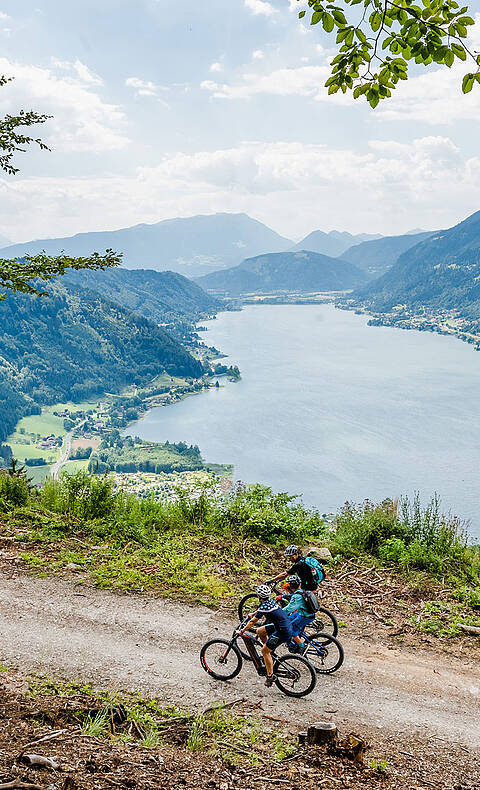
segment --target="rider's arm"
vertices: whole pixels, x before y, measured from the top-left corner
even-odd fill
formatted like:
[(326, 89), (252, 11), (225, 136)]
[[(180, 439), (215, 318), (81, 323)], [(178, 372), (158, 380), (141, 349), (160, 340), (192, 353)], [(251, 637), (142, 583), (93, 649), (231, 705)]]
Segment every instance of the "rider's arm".
[(256, 617), (252, 617), (244, 627), (240, 630), (240, 634), (244, 633), (254, 626), (259, 620), (260, 619)]
[(288, 576), (288, 571), (286, 571), (281, 573), (269, 580), (272, 583), (276, 583), (274, 582), (280, 581), (284, 579)]

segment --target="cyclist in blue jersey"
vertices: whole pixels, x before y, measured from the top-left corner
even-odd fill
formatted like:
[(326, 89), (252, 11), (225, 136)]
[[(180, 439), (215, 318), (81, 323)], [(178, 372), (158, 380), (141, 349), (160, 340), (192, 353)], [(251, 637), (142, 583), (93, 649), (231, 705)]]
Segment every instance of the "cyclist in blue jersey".
[(311, 613), (307, 607), (301, 588), (301, 580), (298, 575), (294, 574), (288, 577), (285, 587), (286, 596), (290, 600), (283, 610), (289, 617), (293, 631), (293, 641), (297, 647), (291, 647), (291, 652), (298, 652), (302, 653), (306, 647), (306, 644), (299, 635), (303, 630), (306, 625), (315, 619), (315, 615)]
[(287, 547), (284, 552), (285, 560), (291, 567), (287, 570), (279, 574), (271, 579), (267, 580), (267, 585), (275, 583), (284, 579), (290, 575), (298, 575), (301, 580), (301, 585), (303, 590), (315, 592), (318, 588), (318, 583), (312, 569), (303, 556), (300, 549), (297, 545), (293, 544)]
[(255, 627), (261, 618), (265, 618), (267, 624), (257, 628), (256, 632), (263, 644), (262, 651), (267, 674), (265, 685), (269, 688), (277, 678), (273, 672), (273, 662), (272, 653), (280, 644), (289, 642), (293, 632), (291, 623), (288, 616), (275, 600), (271, 598), (271, 589), (266, 585), (261, 585), (256, 588), (256, 593), (260, 600), (260, 605), (244, 627), (238, 632), (242, 634)]

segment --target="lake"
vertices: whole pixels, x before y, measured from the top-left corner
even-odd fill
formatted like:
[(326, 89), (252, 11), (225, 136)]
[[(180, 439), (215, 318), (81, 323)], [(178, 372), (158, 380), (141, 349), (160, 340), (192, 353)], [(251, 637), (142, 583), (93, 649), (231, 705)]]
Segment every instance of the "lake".
[(423, 499), (438, 491), (444, 508), (472, 521), (472, 531), (480, 538), (480, 519), (478, 515), (478, 474), (480, 467), (480, 353), (459, 340), (426, 332), (408, 331), (385, 327), (368, 327), (366, 317), (326, 305), (247, 306), (240, 312), (220, 313), (217, 319), (205, 323), (209, 330), (201, 335), (204, 341), (228, 354), (228, 363), (239, 364), (243, 379), (188, 398), (172, 406), (155, 408), (128, 430), (130, 434), (157, 441), (185, 441), (199, 446), (206, 461), (235, 464), (235, 477), (246, 482), (259, 481), (279, 490), (302, 495), (303, 502), (332, 513), (347, 500), (379, 499), (419, 491)]

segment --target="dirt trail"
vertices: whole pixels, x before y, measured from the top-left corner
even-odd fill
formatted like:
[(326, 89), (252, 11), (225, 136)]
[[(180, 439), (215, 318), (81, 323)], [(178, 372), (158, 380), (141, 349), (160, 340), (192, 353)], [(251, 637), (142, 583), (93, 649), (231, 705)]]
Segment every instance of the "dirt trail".
[(198, 656), (202, 643), (214, 635), (229, 636), (233, 628), (233, 620), (207, 609), (133, 596), (121, 596), (56, 579), (34, 579), (24, 576), (1, 575), (0, 580), (1, 623), (0, 632), (0, 661), (30, 671), (53, 673), (106, 686), (147, 693), (183, 706), (203, 708), (222, 700), (232, 700), (243, 696), (260, 703), (265, 712), (299, 724), (330, 715), (339, 723), (390, 734), (418, 735), (422, 738), (436, 738), (475, 749), (480, 747), (479, 707), (480, 699), (480, 669), (477, 665), (451, 660), (440, 655), (383, 648), (342, 635), (346, 656), (345, 664), (336, 675), (319, 678), (315, 692), (305, 700), (289, 700), (276, 689), (267, 690), (248, 664), (235, 680), (227, 684), (214, 682), (200, 668)]

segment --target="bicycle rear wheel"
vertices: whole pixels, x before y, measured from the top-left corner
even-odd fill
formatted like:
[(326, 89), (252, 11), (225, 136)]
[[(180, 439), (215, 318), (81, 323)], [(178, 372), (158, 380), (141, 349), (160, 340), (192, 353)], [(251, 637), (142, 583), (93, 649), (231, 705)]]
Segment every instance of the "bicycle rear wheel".
[(341, 643), (334, 637), (324, 633), (320, 633), (313, 637), (309, 638), (308, 647), (303, 655), (313, 666), (317, 674), (331, 674), (338, 670), (343, 663), (344, 659), (344, 652)]
[(216, 679), (224, 681), (232, 679), (238, 675), (242, 667), (243, 662), (242, 657), (236, 645), (230, 641), (221, 639), (213, 639), (204, 644), (200, 652), (200, 661), (203, 668), (208, 674)]
[(319, 641), (318, 637), (322, 634), (323, 643), (327, 644), (328, 640), (331, 636), (336, 637), (338, 633), (338, 623), (333, 613), (325, 608), (321, 607), (315, 614), (315, 619), (313, 620), (305, 626), (304, 630), (308, 635), (309, 638)]
[(312, 692), (316, 684), (317, 677), (314, 668), (308, 660), (299, 655), (288, 654), (276, 659), (274, 666), (274, 673), (277, 677), (275, 683), (280, 690), (288, 696), (300, 698), (307, 695)]

